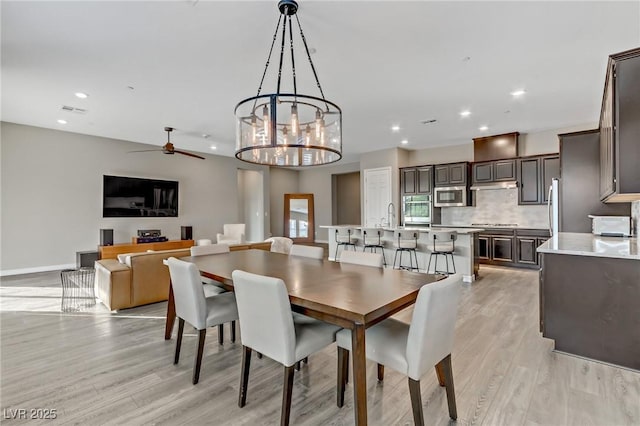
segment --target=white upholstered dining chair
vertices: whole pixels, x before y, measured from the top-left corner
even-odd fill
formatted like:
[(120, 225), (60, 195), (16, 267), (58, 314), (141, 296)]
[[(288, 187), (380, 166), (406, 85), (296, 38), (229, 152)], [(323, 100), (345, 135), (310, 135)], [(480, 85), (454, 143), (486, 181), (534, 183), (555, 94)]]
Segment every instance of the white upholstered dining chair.
[(245, 229), (246, 227), (244, 223), (239, 224), (223, 224), (223, 234), (217, 233), (217, 243), (223, 243), (231, 245), (236, 244), (241, 244), (245, 243)]
[(207, 328), (220, 325), (238, 319), (238, 313), (235, 301), (235, 294), (231, 292), (222, 293), (214, 296), (205, 297), (202, 282), (201, 284), (199, 272), (194, 263), (186, 262), (172, 257), (167, 260), (169, 268), (175, 304), (175, 308), (179, 323), (174, 360), (174, 364), (178, 364), (185, 321), (191, 324), (198, 332), (198, 344), (194, 366), (192, 384), (197, 384), (199, 380), (200, 370)]
[(271, 242), (270, 252), (285, 254), (290, 254), (290, 250), (293, 244), (293, 240), (289, 238), (285, 237), (271, 237), (267, 239), (266, 238), (265, 242)]
[(324, 256), (324, 248), (317, 246), (311, 246), (292, 244), (289, 255), (296, 256), (305, 257), (322, 260)]
[[(389, 318), (367, 329), (365, 337), (367, 358), (378, 363), (378, 379), (383, 380), (385, 366), (408, 376), (408, 382), (415, 425), (424, 425), (420, 388), (420, 378), (434, 365), (440, 386), (445, 386), (450, 418), (455, 420), (457, 416), (451, 360), (451, 353), (453, 345), (455, 325), (461, 288), (462, 277), (459, 273), (437, 282), (425, 285), (419, 291), (415, 306), (411, 323), (407, 324), (393, 318)], [(338, 348), (338, 365), (337, 402), (339, 407), (343, 406), (349, 355), (352, 339), (350, 330), (344, 328), (336, 336)]]
[(361, 252), (351, 251), (343, 251), (340, 257), (340, 263), (348, 264), (352, 264), (382, 268), (384, 261), (383, 255), (379, 253)]
[(295, 316), (292, 313), (286, 286), (281, 279), (252, 274), (244, 271), (236, 270), (232, 274), (237, 303), (243, 349), (241, 378), (238, 405), (243, 408), (246, 403), (252, 349), (282, 364), (285, 375), (281, 413), (281, 425), (289, 425), (294, 372), (294, 367), (297, 362), (333, 343), (339, 327), (304, 316)]

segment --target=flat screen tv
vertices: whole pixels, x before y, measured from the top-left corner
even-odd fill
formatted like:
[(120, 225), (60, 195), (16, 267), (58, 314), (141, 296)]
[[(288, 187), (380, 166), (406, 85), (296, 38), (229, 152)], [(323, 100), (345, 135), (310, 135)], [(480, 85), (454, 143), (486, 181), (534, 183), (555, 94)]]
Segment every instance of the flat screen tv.
[(103, 175), (103, 217), (178, 217), (178, 181), (172, 181)]

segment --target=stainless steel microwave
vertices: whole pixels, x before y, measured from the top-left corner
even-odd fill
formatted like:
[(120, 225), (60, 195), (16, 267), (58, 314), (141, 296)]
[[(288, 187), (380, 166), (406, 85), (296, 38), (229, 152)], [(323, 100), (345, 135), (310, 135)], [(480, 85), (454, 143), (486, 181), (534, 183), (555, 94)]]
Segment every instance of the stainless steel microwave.
[(468, 190), (466, 186), (457, 186), (453, 187), (434, 187), (434, 207), (452, 207), (467, 206)]

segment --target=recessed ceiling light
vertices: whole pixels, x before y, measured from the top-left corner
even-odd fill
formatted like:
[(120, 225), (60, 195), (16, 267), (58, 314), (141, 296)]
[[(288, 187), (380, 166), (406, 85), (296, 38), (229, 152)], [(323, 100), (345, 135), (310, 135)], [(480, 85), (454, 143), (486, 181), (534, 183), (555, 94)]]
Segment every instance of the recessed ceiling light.
[(482, 131), (486, 131), (488, 130), (488, 126), (484, 125), (478, 128), (480, 129), (478, 130)]
[(204, 133), (200, 136), (202, 136), (202, 138), (206, 139), (210, 137), (210, 135), (205, 133)]
[(67, 121), (63, 119), (59, 119), (56, 121), (60, 124), (67, 124)]
[(76, 92), (75, 95), (77, 98), (84, 99), (88, 98), (88, 95), (86, 93), (80, 92)]
[(392, 131), (394, 132), (398, 132), (400, 130), (400, 126), (398, 125), (393, 125), (391, 128)]
[(465, 110), (461, 112), (460, 111), (460, 116), (465, 117), (467, 117), (471, 115), (471, 112), (469, 110)]
[(405, 145), (409, 143), (410, 142), (406, 139), (403, 139), (401, 142), (401, 144)]
[(217, 150), (217, 147), (215, 145), (211, 145), (210, 148), (212, 150)]
[(521, 89), (511, 92), (511, 94), (512, 96), (517, 97), (524, 95), (526, 92), (525, 90)]

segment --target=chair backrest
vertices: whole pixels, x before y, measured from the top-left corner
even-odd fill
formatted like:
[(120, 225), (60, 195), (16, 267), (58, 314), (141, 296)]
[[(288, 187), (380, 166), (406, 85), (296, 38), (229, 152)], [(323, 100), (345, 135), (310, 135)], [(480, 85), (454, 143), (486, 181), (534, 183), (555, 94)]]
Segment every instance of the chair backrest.
[(258, 275), (235, 269), (232, 274), (239, 318), (241, 340), (243, 345), (251, 348), (287, 366), (291, 366), (295, 361), (295, 352), (296, 338), (288, 292), (284, 283), (281, 279)]
[(317, 246), (311, 246), (292, 244), (289, 254), (292, 256), (298, 256), (305, 257), (322, 260), (324, 256), (324, 248)]
[(208, 244), (210, 245), (197, 246), (193, 246), (190, 248), (191, 256), (196, 256), (205, 255), (226, 253), (230, 252), (230, 247), (226, 244)]
[(212, 240), (210, 239), (199, 239), (196, 241), (196, 245), (199, 246), (203, 246), (212, 244)]
[(285, 254), (289, 254), (294, 241), (289, 238), (285, 237), (271, 237), (267, 239), (266, 238), (265, 242), (272, 242), (270, 250), (272, 252)]
[(223, 232), (226, 237), (238, 238), (239, 239), (244, 236), (245, 232), (246, 225), (243, 223), (239, 224), (223, 224)]
[(364, 245), (381, 245), (381, 239), (383, 232), (380, 228), (362, 228), (363, 241)]
[(424, 285), (419, 292), (415, 305), (407, 341), (406, 355), (408, 366), (407, 376), (418, 381), (422, 375), (446, 356), (451, 353), (453, 344), (456, 319), (461, 290), (462, 274), (454, 274), (438, 282)]
[(351, 251), (346, 250), (340, 254), (340, 263), (361, 265), (382, 268), (383, 266), (383, 255), (380, 253), (374, 253)]
[(443, 231), (431, 230), (429, 235), (431, 242), (432, 247), (434, 251), (442, 251), (443, 249), (453, 251), (455, 250), (455, 242), (457, 239), (457, 231)]
[(205, 296), (199, 272), (194, 263), (187, 262), (171, 257), (167, 261), (171, 278), (171, 283), (174, 295), (176, 315), (192, 325), (199, 330), (205, 329), (207, 313)]

